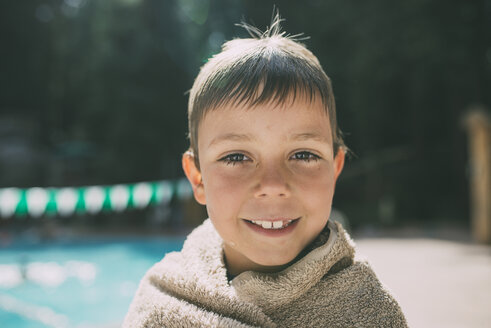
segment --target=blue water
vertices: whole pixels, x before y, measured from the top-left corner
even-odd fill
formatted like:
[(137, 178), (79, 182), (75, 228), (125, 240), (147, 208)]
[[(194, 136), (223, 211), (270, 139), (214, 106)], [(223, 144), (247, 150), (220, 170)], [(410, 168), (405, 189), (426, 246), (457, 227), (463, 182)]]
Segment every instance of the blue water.
[[(142, 277), (147, 270), (168, 252), (178, 250), (182, 247), (184, 237), (162, 238), (117, 240), (101, 240), (31, 244), (16, 243), (7, 247), (0, 247), (0, 283), (3, 269), (4, 283), (0, 285), (0, 328), (75, 327), (80, 328), (99, 327), (119, 327)], [(9, 285), (5, 285), (5, 278), (12, 269), (25, 273), (22, 281)], [(62, 278), (54, 280), (60, 273)]]

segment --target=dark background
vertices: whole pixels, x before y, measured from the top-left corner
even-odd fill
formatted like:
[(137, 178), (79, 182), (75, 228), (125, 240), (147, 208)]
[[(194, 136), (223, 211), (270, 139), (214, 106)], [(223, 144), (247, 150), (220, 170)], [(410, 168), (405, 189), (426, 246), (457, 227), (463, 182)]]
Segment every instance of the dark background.
[(181, 177), (180, 156), (187, 148), (186, 131), (187, 92), (202, 64), (228, 39), (248, 36), (244, 30), (234, 25), (244, 19), (262, 29), (269, 25), (275, 3), (285, 19), (284, 30), (290, 34), (304, 33), (311, 38), (303, 41), (316, 55), (332, 80), (337, 101), (338, 119), (347, 144), (354, 153), (338, 183), (334, 206), (345, 214), (353, 226), (369, 223), (378, 226), (449, 224), (466, 225), (469, 219), (468, 156), (466, 131), (461, 119), (471, 106), (480, 105), (491, 108), (491, 0), (335, 1), (317, 0), (292, 1), (212, 0), (71, 0), (18, 1), (0, 0), (0, 187), (62, 186), (125, 183)]

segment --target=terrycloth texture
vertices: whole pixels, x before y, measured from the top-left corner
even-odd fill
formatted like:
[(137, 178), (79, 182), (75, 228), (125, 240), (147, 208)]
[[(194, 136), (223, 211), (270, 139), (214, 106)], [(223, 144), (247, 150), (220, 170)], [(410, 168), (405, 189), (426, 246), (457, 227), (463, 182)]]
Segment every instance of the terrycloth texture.
[(367, 263), (354, 261), (354, 247), (350, 238), (338, 222), (330, 222), (315, 244), (322, 244), (281, 272), (273, 274), (265, 274), (248, 271), (237, 276), (229, 284), (223, 258), (222, 240), (209, 219), (190, 234), (184, 244), (182, 251), (167, 254), (162, 261), (153, 266), (143, 278), (122, 327), (134, 328), (145, 327), (304, 327), (408, 327), (398, 304), (383, 287)]

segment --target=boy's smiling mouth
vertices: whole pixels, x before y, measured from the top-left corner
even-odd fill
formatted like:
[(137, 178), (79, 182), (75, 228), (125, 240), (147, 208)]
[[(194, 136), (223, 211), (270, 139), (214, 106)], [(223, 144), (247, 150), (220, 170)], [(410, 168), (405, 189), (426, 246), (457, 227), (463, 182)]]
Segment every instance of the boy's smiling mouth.
[(248, 221), (260, 226), (265, 229), (280, 229), (285, 227), (289, 225), (293, 220), (284, 220), (286, 221), (280, 220), (274, 221), (256, 220), (248, 220)]
[(295, 228), (297, 224), (301, 217), (295, 219), (279, 218), (271, 220), (247, 219), (242, 219), (249, 227), (255, 231), (263, 234), (267, 234), (269, 236), (278, 236), (283, 235), (291, 231)]

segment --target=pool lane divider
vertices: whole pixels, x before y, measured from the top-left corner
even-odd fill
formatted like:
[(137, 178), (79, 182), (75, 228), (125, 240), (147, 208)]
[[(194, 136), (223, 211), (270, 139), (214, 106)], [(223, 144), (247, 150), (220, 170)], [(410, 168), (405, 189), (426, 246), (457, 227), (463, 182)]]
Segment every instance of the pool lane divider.
[(190, 198), (192, 194), (191, 186), (186, 179), (141, 182), (132, 184), (101, 185), (77, 187), (47, 188), (35, 187), (23, 189), (13, 187), (7, 188), (0, 188), (0, 217), (4, 218), (32, 216), (36, 218), (44, 215), (61, 216), (66, 217), (76, 214), (96, 214), (102, 212), (122, 212), (129, 209), (140, 209), (161, 204), (168, 204), (173, 197), (181, 200)]
[(43, 324), (44, 326), (52, 328), (66, 328), (70, 327), (68, 318), (64, 315), (56, 312), (51, 308), (28, 303), (17, 299), (11, 296), (0, 294), (0, 310), (16, 314), (31, 321), (35, 321)]

